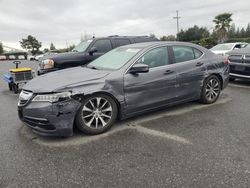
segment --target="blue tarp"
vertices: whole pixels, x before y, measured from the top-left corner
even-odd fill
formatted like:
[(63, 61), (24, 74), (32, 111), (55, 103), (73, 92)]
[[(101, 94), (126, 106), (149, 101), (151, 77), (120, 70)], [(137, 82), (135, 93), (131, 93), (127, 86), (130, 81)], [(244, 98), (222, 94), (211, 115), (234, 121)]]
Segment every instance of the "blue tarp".
[(3, 80), (8, 83), (14, 82), (13, 81), (13, 79), (11, 75), (9, 74), (4, 74), (3, 76)]

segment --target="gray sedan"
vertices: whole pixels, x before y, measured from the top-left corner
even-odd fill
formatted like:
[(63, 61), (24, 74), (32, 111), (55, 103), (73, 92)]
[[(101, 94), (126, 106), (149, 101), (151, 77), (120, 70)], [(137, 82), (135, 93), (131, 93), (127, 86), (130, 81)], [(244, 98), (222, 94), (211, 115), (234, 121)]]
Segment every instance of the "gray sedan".
[(108, 130), (118, 118), (123, 119), (160, 108), (190, 101), (198, 100), (207, 104), (214, 103), (220, 95), (221, 90), (227, 86), (229, 77), (229, 69), (228, 60), (216, 55), (203, 47), (189, 43), (175, 42), (155, 42), (151, 43), (141, 43), (120, 47), (111, 51), (95, 60), (85, 67), (78, 67), (50, 73), (36, 78), (32, 80), (24, 86), (19, 98), (18, 109), (20, 119), (37, 133), (43, 135), (52, 136), (71, 136), (73, 133), (73, 125), (77, 126), (83, 132), (89, 134), (98, 134)]

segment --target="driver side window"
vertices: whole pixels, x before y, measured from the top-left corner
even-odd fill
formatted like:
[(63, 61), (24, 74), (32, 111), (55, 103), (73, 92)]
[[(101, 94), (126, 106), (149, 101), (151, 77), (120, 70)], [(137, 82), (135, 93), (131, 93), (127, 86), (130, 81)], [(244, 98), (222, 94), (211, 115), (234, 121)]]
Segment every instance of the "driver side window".
[(145, 64), (149, 66), (149, 68), (159, 67), (160, 66), (164, 66), (169, 64), (168, 50), (167, 47), (160, 47), (155, 49), (154, 49), (148, 52), (142, 57), (141, 58), (137, 63)]

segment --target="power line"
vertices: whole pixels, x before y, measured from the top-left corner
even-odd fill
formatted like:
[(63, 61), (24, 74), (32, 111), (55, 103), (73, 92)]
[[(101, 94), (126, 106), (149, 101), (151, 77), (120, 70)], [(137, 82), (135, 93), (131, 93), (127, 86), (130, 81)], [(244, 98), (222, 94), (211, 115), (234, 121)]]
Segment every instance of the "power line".
[(179, 11), (178, 10), (176, 11), (177, 15), (178, 16), (172, 18), (177, 20), (177, 31), (176, 38), (178, 38), (179, 28), (179, 19), (182, 17), (179, 17)]

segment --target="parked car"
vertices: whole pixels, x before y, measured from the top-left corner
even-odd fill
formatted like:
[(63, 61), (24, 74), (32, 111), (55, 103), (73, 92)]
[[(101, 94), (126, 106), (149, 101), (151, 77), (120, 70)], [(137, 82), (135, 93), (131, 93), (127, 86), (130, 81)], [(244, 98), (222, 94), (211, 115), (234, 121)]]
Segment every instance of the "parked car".
[(79, 129), (85, 133), (90, 134), (98, 134), (108, 130), (113, 125), (117, 118), (123, 119), (162, 107), (190, 101), (199, 100), (206, 104), (214, 103), (220, 95), (222, 89), (227, 86), (229, 77), (229, 68), (228, 61), (223, 58), (200, 46), (191, 43), (173, 42), (153, 42), (151, 43), (141, 43), (124, 46), (115, 49), (96, 59), (85, 67), (77, 67), (63, 70), (41, 76), (32, 80), (25, 85), (19, 97), (18, 110), (20, 119), (37, 133), (43, 135), (68, 136), (73, 135), (73, 126), (74, 122)]
[(14, 55), (9, 55), (8, 58), (10, 60), (16, 60), (16, 56)]
[(38, 73), (37, 71), (38, 75), (39, 75), (54, 71), (71, 67), (79, 66), (84, 65), (90, 62), (111, 50), (117, 47), (134, 43), (158, 41), (155, 37), (141, 36), (121, 37), (123, 36), (109, 36), (111, 37), (98, 38), (90, 39), (92, 40), (87, 40), (82, 42), (73, 49), (72, 52), (55, 55), (45, 59), (43, 58), (39, 64)]
[(7, 59), (5, 55), (0, 55), (0, 60), (7, 60)]
[(234, 51), (232, 50), (243, 48), (247, 45), (247, 43), (243, 43), (239, 42), (237, 43), (225, 43), (219, 44), (210, 49), (210, 50), (216, 54), (220, 55), (225, 56), (227, 52)]
[(31, 55), (29, 55), (28, 54), (27, 59), (31, 61), (35, 60), (35, 56)]
[(18, 58), (18, 60), (25, 60), (25, 56), (23, 55), (19, 55)]
[(230, 61), (230, 80), (232, 81), (236, 79), (237, 78), (250, 80), (250, 44), (248, 44), (245, 48), (233, 51), (228, 53), (228, 57)]

